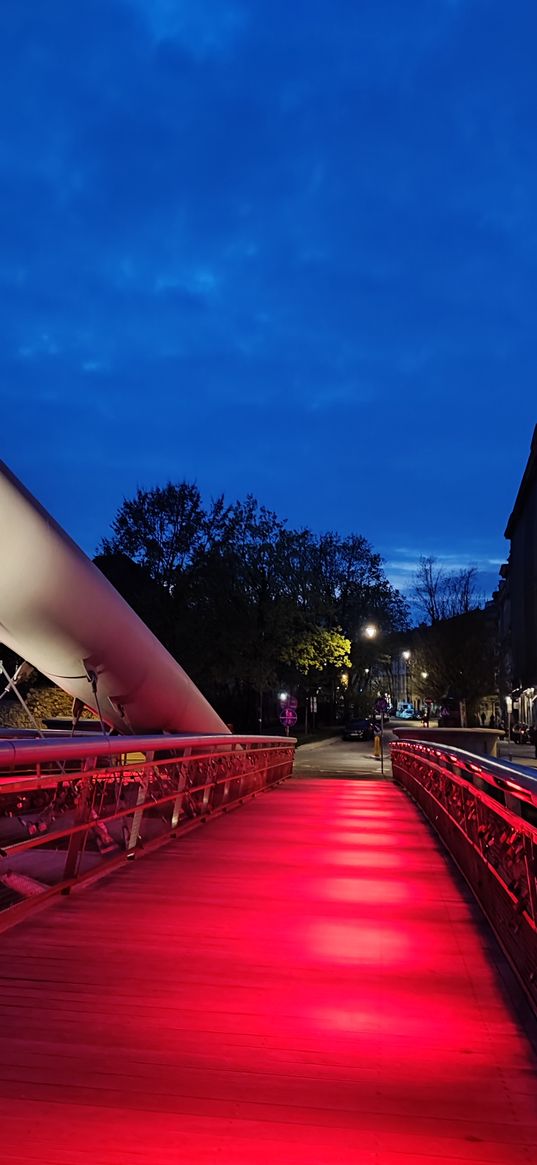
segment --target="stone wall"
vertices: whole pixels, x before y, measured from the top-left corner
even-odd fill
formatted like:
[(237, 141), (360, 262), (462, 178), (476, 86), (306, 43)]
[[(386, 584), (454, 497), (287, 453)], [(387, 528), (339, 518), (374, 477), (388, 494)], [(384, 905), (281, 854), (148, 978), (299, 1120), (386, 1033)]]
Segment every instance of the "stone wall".
[[(71, 716), (72, 698), (57, 687), (38, 687), (31, 688), (25, 698), (28, 705), (40, 728), (45, 728), (45, 719), (60, 716)], [(15, 697), (5, 697), (0, 702), (0, 725), (5, 727), (28, 728), (33, 727), (20, 703)]]

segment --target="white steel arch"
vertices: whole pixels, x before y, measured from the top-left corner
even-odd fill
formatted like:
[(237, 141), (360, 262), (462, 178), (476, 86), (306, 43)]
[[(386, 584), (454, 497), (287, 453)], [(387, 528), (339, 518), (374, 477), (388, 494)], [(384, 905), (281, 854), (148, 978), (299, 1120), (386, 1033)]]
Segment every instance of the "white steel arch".
[(103, 720), (123, 733), (227, 733), (228, 728), (179, 665), (90, 560), (0, 460), (0, 641), (27, 660), (65, 691), (98, 713), (97, 700)]

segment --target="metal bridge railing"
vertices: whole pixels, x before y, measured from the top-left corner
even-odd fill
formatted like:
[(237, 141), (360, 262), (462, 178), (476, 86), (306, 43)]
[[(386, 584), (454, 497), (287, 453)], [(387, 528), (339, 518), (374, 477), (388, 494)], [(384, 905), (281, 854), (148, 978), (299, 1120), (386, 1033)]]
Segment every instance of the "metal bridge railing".
[(273, 786), (292, 774), (295, 741), (290, 738), (227, 736), (116, 737), (94, 736), (39, 740), (0, 740), (0, 929), (21, 918), (52, 895), (106, 874), (116, 867)]
[(477, 756), (445, 745), (406, 740), (391, 745), (393, 779), (404, 786), (420, 806), (452, 855), (493, 927), (533, 1004), (537, 1009), (537, 775), (534, 770)]

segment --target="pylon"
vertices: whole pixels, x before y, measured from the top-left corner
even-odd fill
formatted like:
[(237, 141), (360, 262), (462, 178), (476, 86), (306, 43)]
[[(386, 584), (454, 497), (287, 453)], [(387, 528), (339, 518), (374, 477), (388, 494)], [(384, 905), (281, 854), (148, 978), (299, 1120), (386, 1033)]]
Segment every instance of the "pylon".
[(381, 744), (379, 735), (374, 735), (374, 759), (380, 759), (381, 755)]

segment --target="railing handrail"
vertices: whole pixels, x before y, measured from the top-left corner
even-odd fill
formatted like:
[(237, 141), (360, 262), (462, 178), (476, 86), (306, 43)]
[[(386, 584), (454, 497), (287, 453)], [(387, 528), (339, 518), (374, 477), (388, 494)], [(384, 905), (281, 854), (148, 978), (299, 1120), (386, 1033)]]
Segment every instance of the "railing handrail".
[(109, 736), (90, 733), (61, 739), (0, 739), (0, 783), (6, 769), (26, 764), (51, 764), (96, 757), (116, 757), (135, 752), (147, 753), (170, 752), (208, 746), (222, 746), (228, 751), (234, 746), (251, 746), (256, 744), (271, 747), (284, 747), (296, 744), (296, 738), (283, 736), (213, 734), (186, 734), (139, 736)]
[(421, 809), (453, 858), (489, 920), (532, 1005), (537, 1012), (537, 813), (537, 779), (533, 772), (522, 772), (518, 766), (471, 753), (442, 742), (426, 742), (416, 738), (397, 741), (392, 747), (392, 764), (394, 780), (404, 787)]
[(408, 739), (391, 742), (390, 747), (394, 752), (400, 750), (440, 758), (445, 762), (451, 760), (454, 768), (459, 768), (461, 772), (453, 771), (453, 776), (472, 781), (472, 777), (478, 777), (503, 793), (507, 793), (537, 806), (537, 777), (534, 770), (508, 761), (499, 761), (488, 756), (483, 756), (439, 742)]
[(292, 774), (295, 739), (286, 736), (232, 735), (228, 733), (137, 736), (80, 736), (62, 740), (7, 740), (0, 745), (0, 930), (53, 895), (109, 873), (113, 869), (274, 787)]

